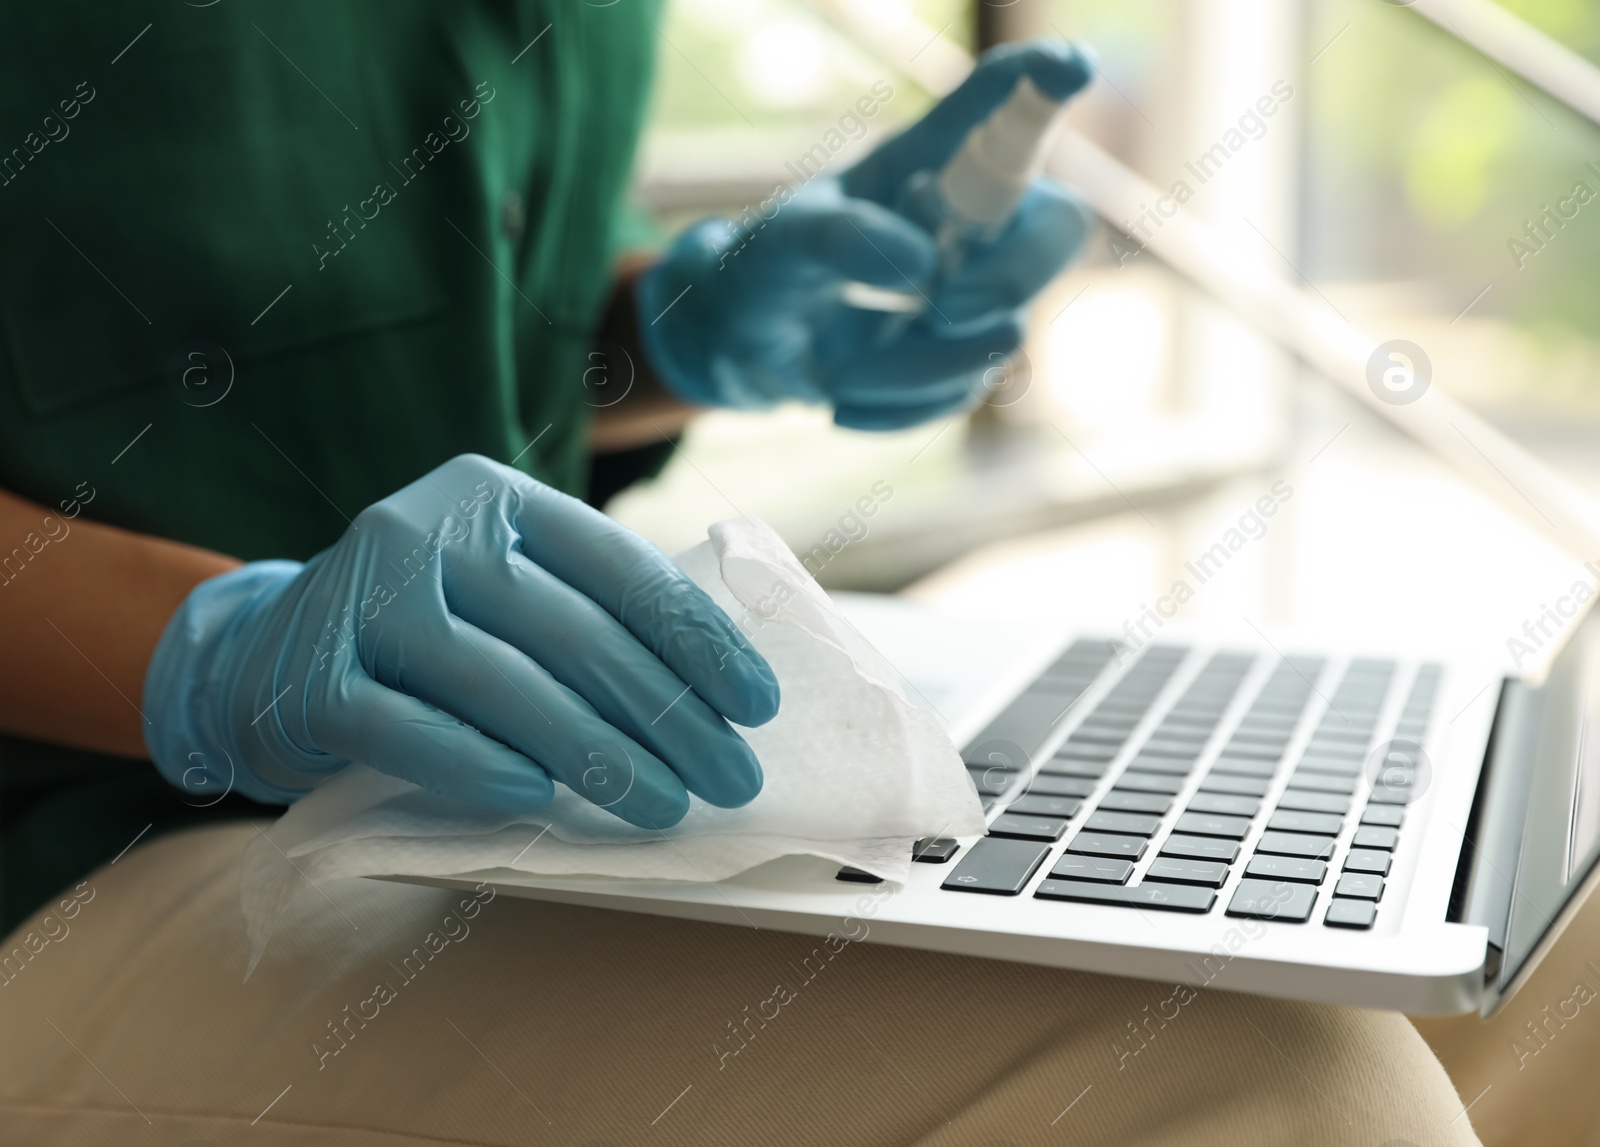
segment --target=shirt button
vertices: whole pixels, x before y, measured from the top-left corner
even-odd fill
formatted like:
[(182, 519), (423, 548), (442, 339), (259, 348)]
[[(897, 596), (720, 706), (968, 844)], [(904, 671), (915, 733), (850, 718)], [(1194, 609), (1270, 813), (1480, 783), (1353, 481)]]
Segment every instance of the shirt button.
[(507, 190), (502, 199), (500, 217), (500, 229), (505, 238), (514, 242), (521, 237), (525, 226), (525, 208), (522, 196), (514, 190)]

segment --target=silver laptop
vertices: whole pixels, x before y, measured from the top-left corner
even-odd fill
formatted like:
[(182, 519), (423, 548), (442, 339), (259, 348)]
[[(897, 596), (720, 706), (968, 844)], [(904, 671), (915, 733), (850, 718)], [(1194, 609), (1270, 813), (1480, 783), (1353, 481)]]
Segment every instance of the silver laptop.
[(989, 816), (985, 837), (919, 841), (909, 882), (901, 886), (809, 857), (787, 857), (716, 884), (492, 874), (499, 889), (513, 895), (799, 933), (846, 942), (875, 942), (1290, 998), (1434, 1014), (1493, 1011), (1517, 989), (1588, 893), (1600, 844), (1600, 618), (1585, 617), (1541, 685), (1457, 662), (1160, 639), (1139, 645), (1092, 636), (1054, 640), (996, 658), (981, 632), (942, 622), (932, 613), (882, 626), (883, 609), (854, 604), (859, 623), (916, 686), (917, 650), (896, 645), (896, 633), (939, 642), (953, 658), (984, 667), (981, 680), (940, 704)]

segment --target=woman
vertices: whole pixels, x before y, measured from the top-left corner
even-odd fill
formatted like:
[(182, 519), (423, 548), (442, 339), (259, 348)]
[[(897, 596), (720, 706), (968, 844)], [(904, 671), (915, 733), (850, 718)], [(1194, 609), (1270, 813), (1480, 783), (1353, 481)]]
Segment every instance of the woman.
[[(451, 7), (249, 6), (18, 12), (3, 100), (18, 145), (0, 165), (5, 355), (0, 380), (0, 604), (7, 654), (0, 676), (6, 917), (0, 1099), (17, 1142), (686, 1142), (1239, 1142), (1474, 1142), (1446, 1076), (1404, 1019), (1202, 994), (1133, 1062), (1110, 1050), (1161, 993), (1136, 982), (861, 946), (767, 1010), (802, 941), (718, 927), (364, 882), (300, 899), (250, 983), (244, 984), (234, 865), (258, 818), (358, 757), (456, 798), (518, 809), (541, 805), (598, 741), (624, 744), (642, 779), (616, 814), (648, 826), (675, 822), (691, 793), (732, 806), (759, 791), (760, 768), (726, 720), (756, 725), (777, 711), (778, 684), (724, 616), (655, 550), (586, 506), (659, 465), (695, 407), (826, 401), (843, 425), (891, 429), (961, 409), (977, 397), (974, 374), (1021, 339), (1021, 308), (1079, 246), (1087, 218), (1060, 187), (1038, 180), (1005, 231), (952, 278), (936, 281), (933, 237), (896, 211), (916, 173), (936, 169), (1024, 75), (1059, 100), (1087, 82), (1090, 65), (1068, 45), (1042, 43), (990, 55), (963, 88), (851, 170), (775, 199), (765, 227), (699, 224), (652, 264), (627, 253), (616, 221), (650, 82), (657, 5), (547, 0)], [(851, 282), (926, 294), (927, 309), (912, 323), (846, 305)], [(594, 349), (637, 374), (620, 401), (585, 387)], [(451, 918), (423, 977), (394, 968)]]

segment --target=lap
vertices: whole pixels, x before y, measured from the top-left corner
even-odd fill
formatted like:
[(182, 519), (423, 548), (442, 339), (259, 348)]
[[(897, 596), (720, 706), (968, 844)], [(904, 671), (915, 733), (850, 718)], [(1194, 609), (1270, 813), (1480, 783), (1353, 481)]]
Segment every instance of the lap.
[(5, 944), (10, 953), (31, 930), (37, 939), (0, 988), (0, 1112), (24, 1141), (72, 1144), (273, 1143), (317, 1144), (526, 1143), (994, 1144), (1474, 1144), (1446, 1073), (1405, 1018), (931, 953), (520, 900), (487, 888), (474, 894), (371, 881), (342, 881), (299, 896), (249, 981), (236, 888), (238, 855), (255, 832), (240, 824), (179, 834), (138, 849), (85, 882), (69, 919), (30, 921)]
[(1592, 1130), (1600, 1127), (1600, 1089), (1595, 1086), (1596, 1063), (1600, 1063), (1600, 896), (1591, 896), (1528, 980), (1495, 1016), (1484, 1022), (1473, 1016), (1414, 1021), (1472, 1106), (1471, 1115), (1485, 1141), (1493, 1144), (1586, 1145), (1597, 1142)]

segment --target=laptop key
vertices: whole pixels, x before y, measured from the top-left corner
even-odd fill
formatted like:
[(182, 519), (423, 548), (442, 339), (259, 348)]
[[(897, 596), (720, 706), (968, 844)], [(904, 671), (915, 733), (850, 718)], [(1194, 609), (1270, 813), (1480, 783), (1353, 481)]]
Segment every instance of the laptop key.
[(1092, 793), (1098, 784), (1097, 780), (1084, 777), (1069, 777), (1046, 775), (1033, 777), (1024, 790), (1026, 796), (1057, 797), (1087, 797)]
[(1236, 740), (1232, 740), (1224, 747), (1224, 752), (1231, 757), (1242, 758), (1253, 758), (1275, 762), (1281, 758), (1283, 749), (1279, 746), (1268, 746), (1253, 742), (1243, 742)]
[(1280, 714), (1264, 711), (1260, 713), (1248, 712), (1234, 732), (1235, 738), (1253, 740), (1273, 740), (1286, 741), (1290, 739), (1299, 722), (1299, 712), (1291, 714)]
[(1232, 740), (1262, 743), (1276, 743), (1281, 747), (1292, 739), (1300, 721), (1302, 706), (1290, 711), (1251, 710), (1246, 713), (1232, 735)]
[(839, 881), (873, 884), (883, 883), (882, 878), (860, 869), (850, 866), (844, 866), (837, 873), (835, 879)]
[(1344, 727), (1341, 722), (1329, 725), (1326, 720), (1313, 736), (1312, 743), (1328, 743), (1338, 745), (1360, 745), (1365, 746), (1370, 739), (1370, 725), (1365, 725), (1357, 719), (1353, 723), (1353, 727)]
[(1352, 794), (1356, 786), (1356, 775), (1348, 775), (1309, 772), (1302, 769), (1295, 772), (1290, 778), (1289, 785), (1298, 790), (1341, 794), (1348, 795)]
[(1211, 770), (1211, 774), (1226, 774), (1269, 778), (1274, 775), (1278, 767), (1278, 762), (1249, 758), (1231, 758), (1223, 755), (1214, 763)]
[[(1065, 706), (1056, 694), (1025, 691), (1014, 699), (973, 741), (964, 752), (978, 752), (994, 741), (1013, 746), (1027, 754), (1036, 753), (1049, 738)], [(973, 763), (988, 764), (987, 758)]]
[(1012, 788), (1020, 781), (1022, 774), (1018, 771), (998, 766), (988, 766), (968, 765), (968, 771), (980, 795), (999, 796)]
[(1371, 802), (1396, 806), (1405, 806), (1413, 797), (1413, 791), (1408, 787), (1392, 787), (1380, 785), (1373, 788), (1368, 798)]
[(1160, 826), (1161, 818), (1155, 815), (1115, 811), (1109, 811), (1102, 808), (1091, 814), (1083, 826), (1087, 830), (1149, 837)]
[(1277, 720), (1297, 725), (1305, 707), (1306, 695), (1298, 693), (1270, 694), (1263, 692), (1252, 705), (1247, 715), (1247, 719)]
[(1158, 727), (1157, 732), (1170, 731), (1186, 736), (1207, 736), (1217, 723), (1215, 716), (1182, 708), (1176, 708), (1166, 716)]
[(1354, 757), (1361, 759), (1365, 757), (1371, 736), (1371, 729), (1368, 725), (1367, 730), (1350, 739), (1329, 738), (1321, 731), (1314, 733), (1307, 743), (1304, 755), (1339, 760)]
[(1223, 837), (1236, 840), (1241, 839), (1248, 831), (1250, 822), (1248, 818), (1204, 813), (1186, 812), (1180, 816), (1174, 827), (1174, 832), (1194, 835)]
[(1096, 903), (1204, 914), (1209, 911), (1217, 894), (1208, 888), (1163, 884), (1143, 884), (1130, 887), (1071, 880), (1045, 879), (1035, 894), (1036, 898)]
[(1088, 736), (1092, 734), (1102, 734), (1119, 740), (1124, 738), (1138, 725), (1138, 720), (1130, 716), (1103, 714), (1096, 712), (1087, 717), (1075, 732), (1073, 736)]
[(1340, 758), (1352, 756), (1364, 757), (1370, 737), (1369, 733), (1359, 733), (1348, 739), (1333, 737), (1320, 731), (1312, 737), (1307, 746), (1308, 755), (1324, 755), (1334, 758)]
[(1056, 753), (1055, 756), (1085, 760), (1109, 761), (1115, 755), (1120, 747), (1089, 742), (1080, 742), (1070, 738)]
[(1172, 742), (1198, 748), (1209, 738), (1213, 725), (1197, 723), (1193, 717), (1180, 717), (1179, 723), (1165, 721), (1152, 732), (1151, 741)]
[(995, 818), (988, 828), (987, 836), (1037, 841), (1054, 841), (1059, 839), (1066, 827), (1066, 821), (1060, 818), (1017, 814), (1008, 811)]
[(1376, 849), (1392, 851), (1396, 846), (1398, 834), (1397, 829), (1389, 827), (1369, 825), (1363, 825), (1357, 828), (1352, 840), (1352, 847), (1362, 849)]
[(1353, 748), (1347, 751), (1311, 744), (1299, 756), (1303, 763), (1319, 771), (1358, 772), (1365, 766), (1367, 755), (1365, 748)]
[(1220, 775), (1207, 775), (1200, 785), (1201, 791), (1263, 797), (1271, 782), (1267, 778), (1246, 777), (1226, 774)]
[(1241, 724), (1234, 732), (1231, 739), (1235, 743), (1247, 743), (1263, 745), (1281, 750), (1290, 738), (1282, 728), (1264, 728)]
[(1193, 859), (1215, 860), (1230, 863), (1236, 859), (1240, 849), (1239, 845), (1231, 840), (1177, 834), (1173, 834), (1162, 844), (1160, 855)]
[(1040, 795), (1031, 791), (1010, 804), (1006, 811), (1010, 813), (1066, 818), (1071, 818), (1079, 812), (1084, 802), (1080, 797)]
[(1080, 777), (1096, 779), (1103, 776), (1108, 766), (1108, 762), (1083, 760), (1057, 756), (1046, 762), (1040, 769), (1040, 775)]
[(1097, 715), (1103, 715), (1110, 718), (1120, 714), (1123, 718), (1135, 724), (1142, 720), (1149, 707), (1154, 695), (1160, 689), (1150, 690), (1149, 695), (1142, 698), (1133, 696), (1114, 690), (1106, 696), (1096, 710)]
[(1050, 878), (1072, 879), (1115, 884), (1124, 884), (1133, 870), (1133, 863), (1127, 860), (1065, 853), (1050, 870)]
[(1288, 789), (1280, 797), (1278, 807), (1295, 811), (1318, 812), (1342, 815), (1348, 811), (1350, 802), (1348, 798), (1339, 794), (1308, 792), (1304, 790)]
[(1339, 878), (1334, 891), (1335, 897), (1347, 897), (1360, 899), (1381, 900), (1384, 884), (1383, 878), (1373, 874), (1354, 872), (1344, 872)]
[(1337, 835), (1342, 825), (1342, 817), (1325, 813), (1303, 812), (1281, 809), (1273, 813), (1268, 823), (1267, 829), (1288, 832), (1299, 832), (1323, 835)]
[(1325, 861), (1331, 858), (1335, 844), (1334, 837), (1272, 831), (1265, 832), (1257, 845), (1257, 853), (1299, 857), (1321, 861)]
[(913, 861), (937, 864), (947, 863), (956, 853), (960, 846), (956, 840), (945, 838), (922, 838), (913, 845)]
[(1226, 709), (1226, 704), (1204, 699), (1196, 700), (1185, 697), (1178, 699), (1164, 720), (1214, 727), (1220, 718), (1221, 713)]
[(1159, 815), (1165, 814), (1170, 808), (1173, 802), (1171, 797), (1164, 794), (1113, 791), (1106, 794), (1099, 803), (1098, 808), (1102, 810), (1145, 813)]
[(1129, 772), (1123, 774), (1115, 783), (1115, 788), (1127, 791), (1156, 792), (1173, 796), (1184, 787), (1184, 778), (1140, 772)]
[(987, 837), (977, 841), (942, 884), (943, 889), (1002, 895), (1018, 895), (1051, 850), (1049, 846), (1027, 841)]
[(1298, 772), (1331, 774), (1342, 776), (1357, 776), (1362, 772), (1365, 763), (1364, 758), (1359, 756), (1346, 759), (1336, 759), (1323, 756), (1305, 755), (1296, 767)]
[(1382, 876), (1388, 873), (1391, 862), (1390, 854), (1384, 851), (1361, 849), (1352, 849), (1347, 855), (1343, 866), (1344, 871), (1370, 873)]
[(1364, 930), (1370, 928), (1375, 921), (1376, 907), (1374, 903), (1368, 900), (1336, 899), (1329, 905), (1324, 920), (1326, 926)]
[(1171, 757), (1145, 756), (1142, 749), (1140, 754), (1129, 763), (1129, 770), (1134, 771), (1181, 776), (1185, 776), (1194, 768), (1194, 755), (1181, 758)]
[(1316, 888), (1310, 885), (1264, 879), (1246, 879), (1241, 881), (1226, 911), (1226, 915), (1298, 923), (1308, 920), (1316, 899)]
[(1087, 722), (1072, 733), (1074, 742), (1099, 744), (1119, 747), (1126, 739), (1133, 726), (1129, 725), (1103, 726), (1097, 727)]
[(1260, 810), (1260, 801), (1254, 797), (1208, 792), (1199, 792), (1192, 797), (1187, 807), (1188, 811), (1252, 817)]
[(1125, 859), (1136, 861), (1142, 857), (1148, 842), (1143, 837), (1110, 834), (1097, 832), (1080, 831), (1068, 845), (1068, 852)]
[(1397, 827), (1402, 823), (1404, 816), (1404, 808), (1400, 806), (1368, 804), (1361, 818), (1361, 825), (1379, 825), (1393, 827)]
[(1319, 885), (1326, 876), (1327, 865), (1324, 861), (1284, 856), (1266, 855), (1256, 855), (1250, 860), (1245, 875), (1252, 877), (1300, 882)]
[(1145, 880), (1201, 885), (1212, 888), (1218, 888), (1225, 882), (1229, 870), (1228, 865), (1219, 861), (1170, 858), (1162, 855), (1154, 860), (1145, 875)]
[(1140, 749), (1140, 753), (1155, 756), (1175, 757), (1190, 760), (1198, 756), (1205, 743), (1204, 739), (1189, 739), (1159, 738), (1153, 735)]

